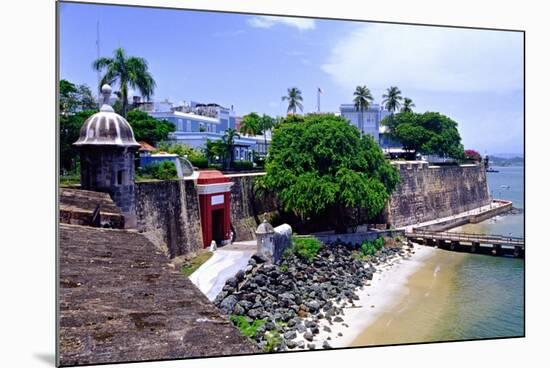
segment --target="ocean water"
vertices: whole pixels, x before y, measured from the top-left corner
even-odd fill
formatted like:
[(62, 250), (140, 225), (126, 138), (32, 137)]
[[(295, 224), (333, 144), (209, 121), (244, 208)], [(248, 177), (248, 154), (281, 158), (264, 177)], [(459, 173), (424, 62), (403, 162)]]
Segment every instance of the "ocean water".
[[(524, 260), (504, 257), (493, 257), (485, 255), (467, 254), (462, 261), (455, 269), (456, 276), (453, 280), (448, 304), (453, 306), (448, 308), (433, 330), (432, 339), (445, 340), (519, 336), (524, 335)], [(514, 207), (518, 209), (514, 214), (501, 216), (476, 224), (469, 224), (453, 230), (475, 233), (524, 236), (524, 167), (495, 167), (499, 173), (487, 173), (489, 189), (493, 197), (512, 201)]]
[[(425, 263), (407, 282), (405, 295), (396, 307), (389, 310), (372, 325), (362, 332), (352, 345), (359, 346), (423, 342), (467, 340), (488, 338), (515, 337), (524, 335), (524, 260), (507, 257), (494, 257), (487, 255), (454, 252), (440, 249), (436, 249), (433, 255)], [(499, 173), (488, 173), (488, 184), (494, 198), (509, 199), (518, 210), (515, 214), (500, 216), (478, 224), (470, 224), (452, 230), (476, 233), (524, 236), (523, 221), (523, 167), (498, 167)]]

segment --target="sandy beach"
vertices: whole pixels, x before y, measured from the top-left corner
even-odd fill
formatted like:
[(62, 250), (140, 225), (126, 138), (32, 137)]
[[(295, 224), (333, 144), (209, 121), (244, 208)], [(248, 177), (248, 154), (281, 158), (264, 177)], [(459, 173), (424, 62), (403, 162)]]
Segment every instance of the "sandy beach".
[(383, 315), (397, 306), (409, 292), (407, 285), (408, 279), (423, 266), (425, 262), (438, 251), (433, 248), (415, 244), (413, 251), (410, 256), (404, 258), (396, 256), (381, 265), (376, 266), (377, 270), (372, 280), (356, 293), (359, 297), (354, 306), (344, 307), (343, 323), (330, 323), (325, 320), (319, 320), (320, 333), (314, 337), (312, 342), (303, 340), (306, 344), (311, 343), (315, 344), (316, 348), (320, 348), (326, 339), (332, 348), (356, 346), (356, 340), (367, 328), (373, 324)]

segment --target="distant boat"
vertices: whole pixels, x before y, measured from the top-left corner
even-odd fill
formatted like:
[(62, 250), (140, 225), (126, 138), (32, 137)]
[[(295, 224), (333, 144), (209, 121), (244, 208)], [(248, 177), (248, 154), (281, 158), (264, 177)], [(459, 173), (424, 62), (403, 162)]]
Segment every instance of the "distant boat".
[(501, 189), (506, 189), (506, 190), (510, 189), (510, 186), (508, 185), (501, 185)]
[(500, 171), (492, 168), (488, 168), (487, 167), (486, 172), (497, 173)]

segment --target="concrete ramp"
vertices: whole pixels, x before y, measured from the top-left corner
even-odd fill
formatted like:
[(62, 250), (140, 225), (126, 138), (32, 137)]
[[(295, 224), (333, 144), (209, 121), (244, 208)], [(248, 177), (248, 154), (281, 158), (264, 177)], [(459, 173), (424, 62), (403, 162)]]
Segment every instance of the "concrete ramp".
[(216, 250), (211, 258), (197, 269), (189, 278), (194, 285), (212, 302), (222, 289), (228, 279), (234, 276), (240, 270), (245, 270), (249, 260), (256, 250), (256, 240), (250, 241), (236, 242), (232, 244)]

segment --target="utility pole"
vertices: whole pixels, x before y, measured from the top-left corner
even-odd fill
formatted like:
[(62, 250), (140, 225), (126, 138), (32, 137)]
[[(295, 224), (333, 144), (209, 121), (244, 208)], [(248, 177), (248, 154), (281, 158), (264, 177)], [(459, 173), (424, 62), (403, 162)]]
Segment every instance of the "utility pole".
[[(97, 81), (98, 101), (98, 109), (100, 109), (102, 104), (101, 97), (101, 88), (100, 83), (101, 81), (100, 72), (98, 69), (97, 74)], [(100, 57), (100, 37), (99, 24), (99, 20), (97, 21), (96, 34), (96, 39), (97, 59), (101, 58)]]
[(317, 92), (317, 112), (320, 113), (320, 96), (323, 91), (322, 90), (320, 87), (318, 87)]

